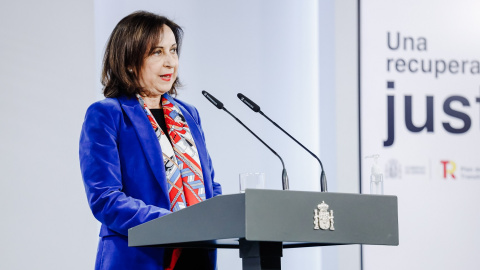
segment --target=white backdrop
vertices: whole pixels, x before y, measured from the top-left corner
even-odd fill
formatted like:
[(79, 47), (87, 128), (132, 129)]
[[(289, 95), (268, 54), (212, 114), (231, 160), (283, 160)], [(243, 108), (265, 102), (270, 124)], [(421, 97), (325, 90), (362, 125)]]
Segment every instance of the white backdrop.
[[(99, 227), (88, 208), (78, 165), (78, 137), (87, 106), (101, 97), (99, 83), (99, 62), (107, 35), (120, 18), (137, 9), (147, 9), (170, 16), (184, 27), (186, 33), (184, 50), (181, 59), (181, 75), (185, 85), (179, 97), (197, 106), (202, 116), (208, 144), (217, 172), (217, 180), (222, 183), (225, 193), (238, 192), (238, 171), (263, 171), (267, 173), (268, 187), (280, 189), (280, 162), (257, 142), (227, 115), (217, 110), (199, 95), (203, 88), (214, 94), (264, 138), (284, 157), (290, 176), (292, 190), (318, 190), (318, 166), (309, 156), (238, 101), (235, 95), (241, 91), (262, 106), (261, 109), (322, 157), (329, 179), (330, 191), (358, 192), (357, 120), (356, 0), (290, 1), (177, 1), (173, 2), (153, 0), (147, 1), (48, 1), (20, 0), (0, 2), (0, 88), (2, 92), (0, 122), (0, 202), (2, 213), (0, 225), (0, 269), (93, 269)], [(283, 260), (285, 269), (359, 269), (358, 246), (345, 246), (285, 251)], [(243, 140), (241, 145), (234, 144), (230, 149), (238, 158), (235, 165), (225, 163), (227, 136)], [(223, 269), (231, 269), (232, 264), (239, 265), (238, 252), (224, 251), (219, 262)], [(293, 106), (309, 116), (298, 121), (288, 109)]]
[[(396, 247), (364, 247), (364, 269), (480, 269), (480, 264), (476, 256), (480, 251), (478, 229), (480, 225), (480, 217), (476, 208), (480, 201), (478, 194), (480, 186), (480, 163), (478, 138), (480, 134), (479, 100), (480, 74), (480, 33), (478, 12), (480, 8), (480, 2), (471, 0), (453, 1), (407, 1), (361, 0), (361, 152), (363, 157), (373, 154), (380, 154), (380, 165), (384, 170), (385, 194), (397, 195), (399, 205), (400, 245)], [(362, 160), (362, 193), (370, 193), (370, 170), (373, 160)]]

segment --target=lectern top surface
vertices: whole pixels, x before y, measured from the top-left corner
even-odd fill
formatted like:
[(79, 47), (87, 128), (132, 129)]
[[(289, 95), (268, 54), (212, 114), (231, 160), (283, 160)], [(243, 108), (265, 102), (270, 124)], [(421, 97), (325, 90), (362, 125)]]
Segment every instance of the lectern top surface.
[[(129, 230), (129, 246), (159, 245), (174, 245), (183, 246), (187, 243), (193, 245), (201, 243), (229, 248), (233, 247), (238, 239), (244, 238), (249, 241), (261, 241), (284, 242), (284, 246), (295, 247), (317, 245), (360, 244), (387, 245), (398, 245), (398, 228), (397, 197), (389, 196), (331, 193), (269, 190), (247, 190), (244, 194), (235, 194), (218, 196), (203, 202), (166, 216), (135, 227)], [(196, 221), (194, 231), (190, 223), (191, 219)], [(169, 231), (168, 235), (163, 232)]]

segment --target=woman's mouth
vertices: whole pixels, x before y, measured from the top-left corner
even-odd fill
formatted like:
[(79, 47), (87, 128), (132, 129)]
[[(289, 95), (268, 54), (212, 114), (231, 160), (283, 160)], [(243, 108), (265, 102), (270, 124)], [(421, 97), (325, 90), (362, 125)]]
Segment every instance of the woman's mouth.
[(160, 75), (160, 78), (165, 81), (170, 81), (172, 78), (172, 73), (168, 74), (166, 74)]

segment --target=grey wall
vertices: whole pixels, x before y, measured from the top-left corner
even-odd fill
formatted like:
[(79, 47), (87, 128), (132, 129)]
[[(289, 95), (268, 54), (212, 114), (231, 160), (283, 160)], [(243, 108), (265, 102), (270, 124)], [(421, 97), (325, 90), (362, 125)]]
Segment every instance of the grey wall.
[(0, 269), (93, 269), (97, 232), (96, 224), (92, 226), (93, 218), (87, 206), (78, 164), (78, 138), (86, 106), (96, 98), (92, 90), (97, 77), (94, 68), (93, 1), (2, 1), (0, 5), (0, 85), (1, 89), (0, 110), (0, 179), (1, 183), (0, 194), (1, 215), (0, 230)]
[[(143, 9), (167, 15), (184, 27), (185, 41), (180, 63), (180, 75), (185, 85), (178, 97), (195, 105), (201, 113), (210, 153), (214, 162), (218, 181), (223, 185), (225, 194), (238, 192), (238, 173), (262, 171), (267, 174), (267, 188), (280, 189), (280, 162), (227, 115), (216, 109), (199, 94), (203, 88), (223, 101), (229, 110), (236, 114), (283, 156), (290, 176), (292, 190), (318, 190), (319, 168), (313, 159), (238, 101), (236, 93), (241, 92), (253, 99), (261, 106), (263, 111), (324, 159), (331, 191), (358, 192), (358, 147), (356, 127), (356, 0), (297, 1), (192, 1), (182, 0), (172, 3), (165, 1), (51, 1), (44, 3), (28, 0), (0, 5), (0, 55), (0, 79), (2, 90), (1, 108), (0, 173), (2, 184), (0, 195), (3, 217), (0, 225), (1, 249), (0, 269), (92, 269), (96, 247), (98, 225), (87, 206), (78, 164), (78, 138), (84, 113), (88, 105), (100, 97), (99, 68), (105, 42), (114, 25), (124, 16), (135, 10)], [(359, 266), (358, 247), (286, 250), (283, 261), (285, 269), (354, 269)], [(219, 260), (220, 269), (241, 269), (237, 251), (221, 250)]]

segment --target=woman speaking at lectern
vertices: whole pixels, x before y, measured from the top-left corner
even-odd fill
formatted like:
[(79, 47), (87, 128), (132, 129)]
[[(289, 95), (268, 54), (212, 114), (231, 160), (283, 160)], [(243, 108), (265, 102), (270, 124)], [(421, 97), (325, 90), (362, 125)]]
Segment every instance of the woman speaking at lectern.
[[(91, 105), (87, 111), (81, 133), (79, 154), (82, 173), (88, 201), (94, 216), (102, 223), (95, 269), (159, 270), (164, 269), (216, 269), (216, 251), (204, 249), (169, 249), (146, 247), (127, 247), (127, 229), (171, 213), (221, 194), (221, 186), (213, 181), (214, 173), (211, 160), (208, 154), (198, 112), (194, 107), (175, 98), (178, 86), (178, 56), (183, 32), (179, 26), (165, 17), (146, 12), (135, 12), (122, 19), (111, 33), (105, 52), (102, 76), (104, 99)], [(193, 231), (196, 221), (191, 219), (190, 225)], [(164, 234), (172, 234), (167, 230)]]

